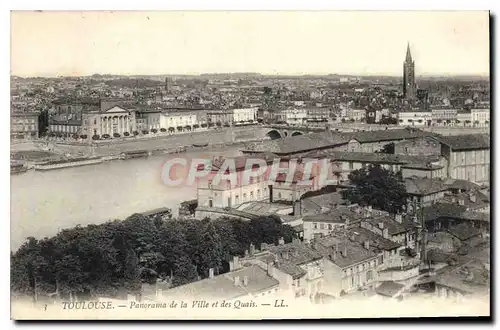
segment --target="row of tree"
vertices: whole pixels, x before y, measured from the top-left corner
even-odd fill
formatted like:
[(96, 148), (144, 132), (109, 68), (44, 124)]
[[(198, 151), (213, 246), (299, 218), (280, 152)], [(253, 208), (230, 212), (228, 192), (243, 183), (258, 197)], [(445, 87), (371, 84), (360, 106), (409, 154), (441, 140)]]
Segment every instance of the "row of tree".
[(56, 236), (39, 240), (30, 237), (15, 253), (11, 253), (11, 288), (14, 293), (32, 295), (48, 295), (55, 293), (62, 298), (100, 296), (114, 296), (121, 292), (139, 292), (142, 283), (154, 283), (158, 280), (168, 280), (175, 286), (182, 285), (208, 276), (210, 267), (218, 274), (229, 271), (229, 260), (236, 255), (242, 256), (252, 243), (258, 247), (262, 243), (277, 243), (281, 236), (288, 242), (295, 238), (295, 233), (290, 226), (282, 224), (278, 217), (262, 217), (247, 221), (231, 218), (212, 220), (176, 219), (165, 221), (135, 214), (123, 221), (116, 220), (99, 225), (79, 226), (59, 232)]

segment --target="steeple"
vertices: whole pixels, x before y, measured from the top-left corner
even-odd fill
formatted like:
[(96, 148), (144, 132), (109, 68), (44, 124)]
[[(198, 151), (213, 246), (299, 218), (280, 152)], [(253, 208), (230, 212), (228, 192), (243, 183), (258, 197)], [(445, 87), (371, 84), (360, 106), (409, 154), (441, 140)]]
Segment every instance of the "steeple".
[(406, 60), (404, 60), (408, 63), (411, 63), (412, 62), (412, 58), (410, 48), (409, 43), (408, 41), (407, 45)]

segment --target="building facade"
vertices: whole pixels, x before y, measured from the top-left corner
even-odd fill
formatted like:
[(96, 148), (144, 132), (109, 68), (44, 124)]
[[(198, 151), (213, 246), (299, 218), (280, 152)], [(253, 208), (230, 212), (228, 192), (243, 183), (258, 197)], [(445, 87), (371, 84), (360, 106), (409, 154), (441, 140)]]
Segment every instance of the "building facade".
[(16, 138), (37, 138), (39, 135), (39, 113), (15, 113), (11, 114), (10, 123), (11, 137)]

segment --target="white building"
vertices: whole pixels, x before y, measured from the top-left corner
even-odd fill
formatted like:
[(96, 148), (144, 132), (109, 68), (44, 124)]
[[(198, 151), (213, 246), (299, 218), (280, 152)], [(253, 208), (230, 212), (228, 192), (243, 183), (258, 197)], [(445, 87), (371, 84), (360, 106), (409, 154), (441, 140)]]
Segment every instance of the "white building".
[(401, 126), (428, 126), (432, 125), (432, 111), (421, 111), (417, 110), (415, 111), (407, 111), (398, 113), (398, 124)]
[(237, 108), (239, 109), (234, 109), (232, 110), (233, 114), (233, 122), (236, 124), (248, 123), (252, 123), (256, 121), (257, 119), (257, 114), (258, 108)]
[[(206, 177), (201, 179), (198, 183), (197, 191), (198, 199), (198, 207), (207, 208), (234, 208), (246, 202), (257, 201), (269, 199), (270, 194), (269, 181), (265, 173), (259, 176), (253, 177), (249, 177), (249, 172), (252, 172), (253, 168), (246, 168), (248, 158), (244, 156), (240, 156), (232, 159), (234, 161), (236, 174), (236, 183), (229, 180), (220, 180), (220, 182), (216, 182), (215, 178), (218, 172), (224, 164), (225, 160), (221, 158), (212, 160), (212, 172)], [(263, 158), (268, 165), (272, 163), (274, 159), (263, 154)], [(247, 176), (249, 181), (244, 180)]]
[(172, 129), (178, 130), (178, 127), (182, 127), (184, 129), (188, 127), (188, 131), (189, 130), (193, 129), (193, 126), (198, 124), (197, 117), (196, 113), (192, 112), (165, 112), (160, 115), (159, 124), (160, 128), (164, 128), (168, 130), (172, 131)]
[(484, 127), (489, 125), (490, 119), (490, 110), (489, 108), (486, 108), (482, 109), (471, 109), (471, 120), (473, 125), (475, 126)]
[(300, 126), (306, 123), (307, 121), (307, 109), (303, 108), (299, 109), (295, 108), (291, 109), (288, 109), (284, 110), (285, 116), (285, 120), (287, 124), (295, 126)]

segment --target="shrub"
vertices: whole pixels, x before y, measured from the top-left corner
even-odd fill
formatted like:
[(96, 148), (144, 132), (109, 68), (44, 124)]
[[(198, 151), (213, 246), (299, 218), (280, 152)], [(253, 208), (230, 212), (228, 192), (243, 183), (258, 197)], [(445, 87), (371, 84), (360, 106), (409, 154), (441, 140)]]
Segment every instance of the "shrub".
[(129, 132), (124, 132), (123, 135), (127, 137), (131, 135), (130, 134)]
[(157, 133), (158, 131), (158, 130), (154, 128), (152, 129), (151, 130), (152, 133)]
[(133, 131), (133, 135), (135, 136), (139, 135), (139, 132), (137, 131)]
[(74, 134), (72, 135), (73, 139), (77, 140), (79, 138), (78, 134)]
[(110, 135), (108, 134), (104, 134), (103, 133), (102, 138), (107, 139), (111, 138), (110, 137)]
[(121, 136), (119, 133), (115, 133), (114, 132), (113, 137), (118, 138)]
[(194, 129), (198, 129), (200, 127), (198, 126), (200, 125), (197, 124), (193, 125), (193, 127)]
[(208, 125), (205, 123), (201, 124), (202, 129), (203, 128), (206, 128)]
[(100, 140), (100, 136), (98, 135), (93, 135), (92, 138), (92, 140)]
[(175, 128), (173, 127), (169, 127), (168, 130), (169, 132), (173, 133), (175, 130)]
[(79, 138), (83, 139), (87, 139), (89, 137), (85, 134), (83, 134), (79, 136), (81, 137)]
[(165, 132), (168, 131), (164, 128), (161, 128), (160, 130), (161, 132)]
[(149, 134), (149, 130), (145, 129), (146, 130), (142, 130), (142, 133), (145, 135)]

